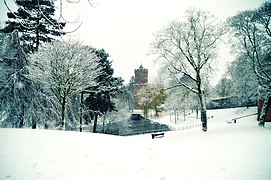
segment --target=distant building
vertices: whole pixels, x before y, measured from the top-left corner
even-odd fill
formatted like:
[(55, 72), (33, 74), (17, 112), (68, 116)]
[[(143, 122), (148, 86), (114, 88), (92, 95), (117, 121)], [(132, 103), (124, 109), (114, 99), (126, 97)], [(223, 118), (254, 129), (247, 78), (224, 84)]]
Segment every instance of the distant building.
[(138, 93), (143, 87), (147, 86), (148, 82), (148, 69), (143, 68), (143, 67), (141, 64), (140, 67), (134, 71), (135, 77), (135, 82), (133, 91), (134, 101), (134, 109), (142, 109), (139, 103), (140, 99), (139, 95), (138, 97)]
[[(259, 121), (262, 108), (263, 108), (264, 100), (264, 98), (259, 98), (258, 103), (258, 118), (257, 116), (258, 121)], [(271, 122), (271, 105), (270, 105), (268, 110), (267, 111), (266, 117), (265, 118), (265, 122)]]
[[(259, 95), (258, 93), (259, 97), (258, 95), (258, 118), (257, 118), (259, 122), (261, 111), (262, 109), (264, 104), (265, 98), (267, 92), (262, 88), (259, 88), (258, 91)], [(265, 122), (271, 122), (271, 111), (270, 98), (268, 101), (269, 107), (267, 106), (268, 109), (267, 112), (265, 119)]]

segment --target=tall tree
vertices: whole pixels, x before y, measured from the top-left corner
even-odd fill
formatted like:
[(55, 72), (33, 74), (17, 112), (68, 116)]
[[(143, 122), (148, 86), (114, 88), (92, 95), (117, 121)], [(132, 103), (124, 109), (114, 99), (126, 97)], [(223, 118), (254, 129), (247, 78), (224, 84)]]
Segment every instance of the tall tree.
[[(198, 95), (201, 113), (202, 129), (203, 131), (207, 131), (207, 117), (204, 90), (205, 82), (207, 79), (210, 68), (210, 63), (216, 56), (218, 42), (222, 35), (226, 33), (225, 27), (222, 23), (218, 22), (217, 19), (208, 12), (195, 9), (188, 9), (185, 14), (185, 22), (174, 21), (170, 22), (163, 30), (155, 34), (155, 40), (152, 44), (152, 53), (158, 55), (159, 59), (166, 61), (168, 71), (170, 71), (171, 75), (176, 78), (177, 82), (175, 86), (183, 86)], [(184, 74), (194, 82), (192, 86), (182, 81)]]
[(55, 11), (54, 2), (50, 0), (17, 0), (15, 1), (18, 6), (17, 12), (8, 12), (7, 15), (9, 19), (14, 19), (14, 21), (10, 20), (6, 21), (6, 27), (0, 30), (1, 32), (5, 33), (9, 33), (14, 31), (15, 29), (22, 33), (21, 40), (24, 43), (25, 51), (30, 52), (37, 50), (41, 42), (50, 42), (53, 40), (53, 36), (59, 36), (65, 34), (62, 30), (66, 24), (64, 22), (60, 22), (54, 19), (54, 15)]
[(252, 102), (256, 104), (258, 96), (257, 87), (258, 89), (259, 83), (255, 74), (253, 71), (251, 61), (245, 56), (239, 56), (230, 64), (226, 73), (229, 78), (227, 81), (229, 81), (228, 84), (229, 89), (231, 93), (232, 94), (238, 97), (243, 105), (249, 106)]
[[(183, 110), (184, 111), (188, 110), (197, 109), (198, 103), (198, 99), (197, 95), (186, 88), (182, 86), (175, 87), (174, 86), (177, 84), (176, 79), (172, 78), (170, 78), (169, 86), (170, 86), (174, 87), (172, 90), (172, 88), (167, 89), (167, 95), (168, 97), (166, 101), (166, 107), (170, 110), (175, 112), (175, 116), (177, 113), (177, 118), (175, 117), (178, 121), (178, 116), (179, 110)], [(191, 79), (186, 76), (182, 76), (182, 81), (191, 86), (193, 86), (194, 82), (190, 80)]]
[(263, 95), (265, 100), (259, 120), (259, 126), (264, 126), (265, 122), (265, 117), (271, 102), (271, 62), (270, 64), (271, 44), (270, 22), (271, 14), (271, 2), (266, 2), (259, 8), (255, 10), (249, 10), (241, 12), (234, 16), (228, 19), (229, 26), (232, 28), (232, 33), (236, 39), (233, 44), (235, 49), (238, 49), (240, 54), (246, 57), (250, 60), (252, 67), (253, 72), (254, 72), (259, 83), (265, 95)]
[(18, 31), (12, 33), (6, 34), (0, 34), (0, 45), (1, 49), (0, 54), (0, 100), (0, 112), (3, 113), (4, 121), (2, 122), (4, 126), (18, 127), (20, 128), (24, 126), (24, 120), (25, 110), (27, 109), (27, 105), (30, 99), (25, 92), (29, 87), (29, 83), (25, 77), (26, 73), (24, 68), (26, 64), (26, 57), (20, 46), (19, 42)]
[(223, 77), (218, 83), (215, 88), (216, 90), (217, 95), (220, 97), (227, 97), (232, 95), (232, 79), (231, 79), (227, 77)]
[(97, 85), (88, 88), (89, 94), (84, 103), (88, 108), (90, 111), (91, 116), (95, 119), (94, 120), (93, 132), (96, 133), (97, 131), (98, 116), (100, 116), (106, 113), (106, 112), (115, 111), (117, 110), (115, 106), (115, 104), (112, 100), (112, 98), (115, 98), (118, 93), (122, 92), (123, 88), (123, 81), (122, 79), (117, 77), (113, 77), (114, 69), (113, 71), (112, 65), (112, 61), (108, 61), (109, 54), (104, 51), (106, 50), (100, 49), (102, 50), (93, 49), (94, 52), (99, 59), (99, 64), (101, 68), (101, 73), (96, 77)]
[(2, 120), (2, 126), (7, 127), (19, 127), (17, 128), (30, 127), (35, 128), (39, 125), (42, 125), (46, 127), (53, 125), (51, 122), (58, 116), (57, 111), (59, 107), (53, 98), (47, 98), (51, 96), (50, 92), (45, 92), (43, 88), (38, 84), (31, 81), (27, 78), (28, 74), (26, 67), (28, 65), (28, 61), (22, 47), (20, 45), (19, 38), (17, 29), (11, 33), (0, 33), (0, 48), (1, 46), (0, 57), (0, 111), (3, 115)]
[(30, 59), (29, 72), (29, 77), (34, 81), (42, 84), (50, 91), (54, 94), (61, 106), (61, 128), (65, 131), (66, 123), (66, 105), (69, 97), (75, 94), (78, 94), (87, 88), (97, 85), (96, 79), (100, 74), (101, 69), (98, 58), (91, 48), (83, 46), (78, 42), (72, 42), (67, 43), (58, 41), (53, 42), (55, 43), (47, 43), (46, 46), (40, 48), (39, 51), (31, 55)]

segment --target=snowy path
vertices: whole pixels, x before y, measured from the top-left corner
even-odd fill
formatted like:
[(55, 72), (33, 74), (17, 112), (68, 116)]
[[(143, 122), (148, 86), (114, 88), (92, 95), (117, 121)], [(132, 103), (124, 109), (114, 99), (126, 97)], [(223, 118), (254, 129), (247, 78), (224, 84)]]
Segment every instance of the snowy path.
[(252, 108), (251, 110), (240, 109), (234, 110), (219, 110), (208, 113), (213, 113), (214, 118), (209, 120), (209, 125), (208, 132), (204, 133), (198, 128), (181, 131), (166, 132), (164, 138), (151, 139), (150, 134), (126, 137), (122, 137), (88, 133), (70, 132), (65, 132), (49, 130), (9, 129), (0, 129), (0, 180), (35, 180), (39, 179), (46, 180), (73, 180), (77, 179), (84, 180), (112, 180), (140, 180), (144, 179), (149, 180), (162, 180), (191, 179), (195, 180), (202, 179), (215, 180), (219, 179), (226, 180), (271, 180), (271, 126), (269, 122), (266, 128), (258, 128), (255, 116), (245, 118), (234, 124), (229, 124), (224, 121), (229, 118), (238, 116), (256, 110)]

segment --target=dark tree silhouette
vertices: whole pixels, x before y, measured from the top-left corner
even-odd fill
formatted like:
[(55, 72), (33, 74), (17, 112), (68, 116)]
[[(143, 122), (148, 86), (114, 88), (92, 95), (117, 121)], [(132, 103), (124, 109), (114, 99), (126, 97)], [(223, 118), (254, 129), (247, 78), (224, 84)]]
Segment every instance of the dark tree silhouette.
[(27, 52), (32, 52), (38, 49), (39, 45), (43, 42), (51, 42), (54, 38), (52, 37), (66, 34), (62, 30), (66, 24), (63, 22), (59, 22), (53, 18), (55, 11), (55, 7), (53, 1), (47, 0), (17, 0), (15, 1), (18, 6), (18, 10), (15, 12), (8, 12), (7, 15), (10, 20), (6, 21), (6, 25), (0, 32), (7, 33), (13, 32), (15, 29), (22, 33), (20, 40), (24, 43), (24, 50)]
[(97, 124), (98, 116), (99, 116), (107, 112), (113, 111), (117, 110), (114, 103), (111, 98), (115, 98), (118, 93), (122, 92), (123, 88), (123, 81), (121, 78), (117, 77), (113, 77), (114, 70), (111, 66), (112, 62), (108, 60), (109, 54), (104, 51), (106, 50), (98, 50), (94, 50), (99, 59), (99, 63), (102, 69), (102, 70), (101, 74), (97, 77), (97, 86), (89, 88), (90, 92), (84, 103), (86, 107), (90, 110), (90, 114), (91, 116), (94, 120), (93, 132), (96, 133), (97, 131)]

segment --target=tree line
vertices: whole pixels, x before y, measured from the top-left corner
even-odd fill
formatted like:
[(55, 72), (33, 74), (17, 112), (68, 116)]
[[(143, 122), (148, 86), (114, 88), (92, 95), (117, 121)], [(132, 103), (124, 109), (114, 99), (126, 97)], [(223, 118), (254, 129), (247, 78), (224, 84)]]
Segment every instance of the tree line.
[(271, 29), (270, 25), (271, 15), (271, 2), (265, 2), (259, 7), (253, 10), (245, 10), (232, 17), (228, 18), (227, 22), (231, 36), (230, 43), (232, 47), (232, 52), (236, 55), (236, 59), (230, 64), (224, 78), (220, 81), (220, 87), (224, 87), (224, 93), (229, 93), (235, 95), (248, 105), (252, 102), (256, 102), (260, 99), (264, 100), (263, 107), (259, 117), (259, 126), (264, 126), (266, 115), (271, 103), (271, 58)]
[[(132, 106), (131, 94), (133, 87), (132, 79), (127, 89), (123, 88), (122, 79), (113, 77), (113, 70), (108, 59), (109, 55), (105, 51), (82, 45), (78, 41), (64, 42), (55, 41), (53, 37), (65, 34), (63, 30), (66, 22), (61, 22), (53, 19), (54, 11), (54, 4), (50, 1), (45, 0), (32, 3), (25, 1), (18, 1), (19, 8), (17, 12), (8, 12), (8, 17), (17, 21), (7, 21), (5, 26), (0, 32), (9, 33), (18, 30), (23, 52), (16, 52), (20, 60), (11, 62), (6, 59), (0, 63), (3, 70), (1, 74), (1, 108), (2, 124), (9, 126), (21, 127), (27, 124), (34, 126), (41, 123), (45, 126), (50, 126), (49, 122), (57, 116), (60, 120), (58, 125), (62, 128), (75, 126), (78, 122), (79, 117), (86, 119), (90, 117), (94, 119), (94, 128), (92, 132), (96, 132), (97, 117), (107, 112), (116, 110), (113, 100), (120, 92), (124, 91), (123, 99), (129, 102), (130, 109)], [(175, 20), (170, 22), (162, 29), (154, 34), (155, 39), (151, 44), (150, 53), (156, 56), (158, 62), (162, 63), (162, 70), (159, 78), (164, 75), (163, 84), (158, 83), (145, 88), (139, 92), (141, 97), (140, 102), (144, 110), (144, 114), (148, 116), (148, 109), (155, 109), (156, 115), (163, 105), (173, 108), (184, 108), (188, 106), (200, 110), (203, 131), (207, 131), (207, 121), (206, 100), (212, 93), (209, 82), (213, 75), (213, 63), (217, 58), (217, 53), (222, 39), (227, 35), (231, 38), (229, 43), (236, 58), (229, 66), (227, 72), (216, 88), (219, 95), (224, 96), (236, 95), (245, 102), (257, 101), (259, 97), (265, 100), (259, 120), (259, 126), (264, 126), (267, 111), (270, 107), (271, 97), (270, 29), (271, 3), (266, 2), (256, 9), (243, 11), (232, 17), (228, 18), (226, 22), (221, 22), (209, 12), (195, 8), (186, 9), (183, 20)], [(84, 70), (75, 71), (81, 66), (93, 68), (91, 72)], [(85, 86), (79, 83), (76, 79), (80, 77)], [(45, 71), (50, 73), (43, 76), (37, 76), (44, 73)], [(82, 80), (88, 76), (88, 81)], [(80, 71), (86, 72), (80, 75)]]
[(53, 1), (43, 1), (16, 1), (18, 8), (17, 12), (8, 12), (7, 17), (15, 21), (8, 20), (5, 27), (1, 29), (1, 43), (3, 50), (1, 54), (0, 97), (1, 126), (6, 127), (29, 127), (36, 128), (37, 126), (47, 128), (71, 129), (82, 128), (83, 124), (91, 123), (91, 119), (94, 119), (93, 132), (97, 132), (97, 118), (109, 112), (119, 110), (115, 100), (124, 90), (123, 79), (118, 77), (113, 77), (114, 70), (111, 66), (113, 62), (108, 59), (110, 55), (103, 49), (98, 49), (83, 45), (79, 40), (55, 40), (57, 36), (65, 35), (63, 29), (66, 23), (53, 19), (55, 9)]
[[(155, 55), (157, 59), (156, 62), (161, 64), (161, 74), (159, 73), (159, 81), (161, 81), (161, 75), (164, 74), (164, 81), (169, 99), (172, 99), (167, 105), (174, 109), (183, 106), (195, 108), (200, 110), (203, 131), (207, 131), (207, 125), (206, 98), (216, 91), (223, 96), (238, 96), (240, 101), (252, 101), (256, 104), (259, 97), (264, 99), (264, 103), (259, 120), (259, 125), (264, 126), (267, 111), (270, 107), (271, 99), (271, 71), (270, 48), (271, 41), (270, 34), (271, 2), (265, 2), (258, 8), (254, 10), (246, 10), (228, 18), (226, 22), (221, 22), (214, 16), (208, 12), (195, 8), (191, 8), (186, 11), (182, 21), (176, 20), (170, 22), (161, 30), (155, 33), (155, 39), (151, 46), (151, 54)], [(214, 75), (212, 74), (213, 68), (213, 63), (217, 58), (218, 46), (225, 35), (231, 37), (229, 43), (232, 47), (232, 52), (237, 56), (228, 68), (227, 73), (217, 86), (215, 90), (210, 87), (209, 81)]]

